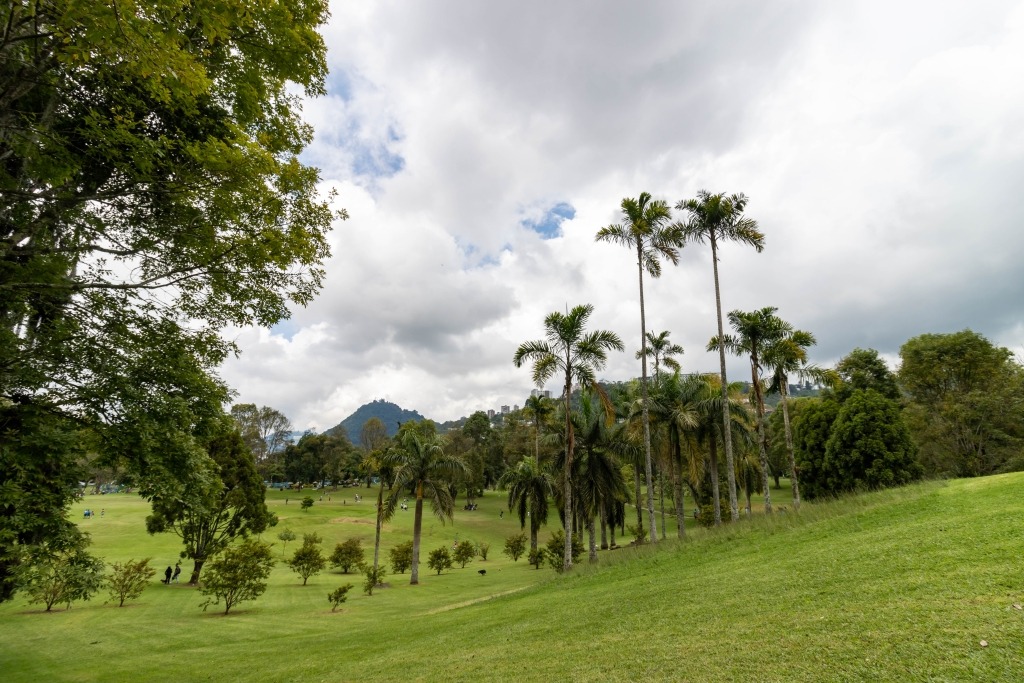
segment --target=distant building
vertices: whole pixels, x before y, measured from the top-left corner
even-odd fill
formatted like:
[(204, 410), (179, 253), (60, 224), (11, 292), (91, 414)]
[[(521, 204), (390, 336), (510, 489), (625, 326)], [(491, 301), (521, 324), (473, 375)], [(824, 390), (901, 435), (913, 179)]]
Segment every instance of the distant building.
[(504, 416), (504, 414), (508, 414), (510, 411), (510, 407), (507, 405), (502, 405), (501, 408), (501, 412)]
[(517, 404), (513, 406), (513, 411), (514, 411), (518, 412), (520, 409), (519, 405)]
[(533, 389), (531, 392), (531, 397), (535, 397), (539, 396), (545, 398), (551, 398), (550, 390)]

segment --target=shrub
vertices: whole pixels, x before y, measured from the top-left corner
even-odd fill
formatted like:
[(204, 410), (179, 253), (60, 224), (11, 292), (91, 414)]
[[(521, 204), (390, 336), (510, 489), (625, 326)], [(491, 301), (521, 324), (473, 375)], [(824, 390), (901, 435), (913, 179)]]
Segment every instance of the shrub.
[(342, 543), (337, 544), (331, 556), (331, 562), (333, 566), (340, 567), (343, 573), (348, 574), (352, 568), (362, 568), (365, 562), (364, 557), (364, 550), (359, 539), (349, 539)]
[(638, 545), (645, 543), (647, 539), (647, 529), (641, 526), (627, 525), (627, 530), (634, 538), (634, 543)]
[(308, 511), (308, 509), (312, 507), (314, 503), (314, 499), (310, 496), (305, 496), (301, 502), (301, 509), (304, 511)]
[(206, 572), (201, 592), (209, 598), (201, 605), (205, 611), (210, 604), (218, 604), (222, 598), (225, 604), (224, 614), (228, 614), (231, 608), (242, 602), (256, 599), (266, 590), (268, 578), (273, 567), (274, 561), (269, 544), (250, 538), (235, 546), (227, 548), (222, 555), (213, 560)]
[(490, 544), (485, 542), (480, 542), (477, 547), (477, 550), (480, 556), (482, 561), (486, 561), (488, 553), (490, 548)]
[[(550, 566), (557, 571), (562, 571), (564, 563), (564, 554), (565, 536), (563, 530), (558, 530), (552, 534), (546, 545), (546, 550), (545, 555)], [(583, 545), (578, 535), (573, 535), (571, 543), (571, 555), (573, 563), (576, 563), (583, 552)]]
[(539, 569), (541, 564), (546, 560), (546, 550), (542, 547), (530, 550), (528, 556), (528, 563), (532, 565), (537, 569)]
[(402, 574), (412, 567), (413, 541), (410, 541), (396, 546), (389, 551), (390, 561), (393, 573)]
[(156, 569), (149, 566), (150, 557), (136, 562), (129, 560), (124, 563), (116, 563), (111, 564), (112, 574), (106, 580), (111, 599), (119, 601), (119, 607), (123, 606), (125, 601), (139, 598), (148, 584), (149, 580), (156, 574)]
[(462, 569), (476, 556), (476, 547), (471, 541), (465, 540), (457, 543), (453, 556), (453, 561), (459, 563)]
[(286, 547), (288, 542), (295, 540), (297, 537), (294, 531), (287, 528), (278, 533), (278, 539), (282, 541), (283, 544), (282, 549), (282, 554), (284, 554)]
[(103, 562), (87, 553), (84, 548), (85, 540), (79, 537), (73, 540), (69, 548), (58, 550), (46, 548), (32, 557), (24, 576), (24, 581), (30, 604), (45, 604), (46, 611), (50, 611), (54, 605), (64, 603), (69, 610), (72, 602), (79, 600), (87, 600), (100, 589), (102, 582)]
[(439, 575), (446, 569), (452, 568), (453, 564), (453, 560), (451, 555), (447, 546), (441, 546), (430, 553), (428, 561), (428, 567), (433, 570)]
[(383, 566), (378, 566), (376, 570), (371, 566), (367, 566), (364, 571), (365, 579), (363, 590), (367, 595), (372, 596), (374, 588), (382, 584), (385, 573)]
[(526, 550), (527, 542), (527, 537), (523, 532), (509, 537), (505, 540), (504, 554), (510, 558), (515, 562), (523, 555)]
[(316, 534), (304, 534), (302, 546), (296, 550), (294, 555), (287, 563), (289, 567), (303, 578), (303, 585), (307, 584), (308, 578), (321, 572), (326, 567), (326, 561), (319, 547), (323, 540)]
[(327, 596), (329, 601), (332, 605), (332, 612), (336, 611), (342, 603), (344, 603), (347, 599), (347, 593), (353, 588), (353, 584), (346, 584), (341, 586)]

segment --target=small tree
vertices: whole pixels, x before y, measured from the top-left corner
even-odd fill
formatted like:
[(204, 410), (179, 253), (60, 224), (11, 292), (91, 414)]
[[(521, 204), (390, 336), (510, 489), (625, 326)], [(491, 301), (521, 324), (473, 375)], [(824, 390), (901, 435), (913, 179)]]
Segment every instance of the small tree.
[(119, 601), (119, 607), (123, 607), (126, 600), (133, 600), (139, 598), (148, 584), (149, 580), (155, 575), (156, 569), (149, 566), (150, 558), (146, 558), (137, 562), (130, 560), (122, 564), (116, 562), (111, 565), (112, 574), (105, 579), (108, 587), (111, 599)]
[(515, 562), (523, 555), (526, 550), (527, 540), (525, 533), (520, 533), (507, 538), (504, 547), (504, 554), (510, 558)]
[(64, 603), (69, 610), (72, 602), (79, 600), (88, 600), (102, 585), (102, 574), (104, 563), (86, 552), (84, 546), (86, 541), (80, 535), (69, 539), (70, 546), (59, 549), (46, 547), (34, 554), (24, 575), (24, 581), (30, 604), (43, 603), (48, 613), (54, 605)]
[(382, 584), (385, 574), (385, 570), (381, 565), (376, 568), (372, 566), (366, 566), (364, 570), (365, 578), (363, 589), (367, 595), (372, 596), (374, 588)]
[(477, 546), (477, 550), (482, 560), (486, 562), (488, 553), (490, 548), (490, 544), (485, 542), (480, 542)]
[(402, 574), (411, 567), (412, 561), (413, 543), (411, 540), (407, 542), (396, 546), (389, 551), (389, 553), (392, 571), (397, 574)]
[(528, 556), (528, 563), (532, 565), (537, 569), (539, 569), (541, 564), (543, 564), (546, 558), (546, 552), (543, 547), (539, 547), (536, 549), (530, 549)]
[(303, 544), (287, 562), (288, 566), (303, 578), (303, 586), (307, 584), (308, 578), (321, 572), (325, 567), (327, 562), (322, 553), (320, 547), (322, 540), (318, 534), (303, 534)]
[[(553, 533), (546, 546), (546, 556), (551, 567), (559, 572), (564, 571), (564, 564), (560, 554), (561, 550), (565, 547), (565, 540), (564, 531), (560, 529)], [(571, 551), (573, 564), (575, 563), (582, 554), (584, 549), (579, 537), (574, 534), (571, 539)]]
[(313, 506), (314, 502), (313, 498), (310, 496), (305, 496), (301, 502), (301, 509), (306, 512)]
[(453, 565), (453, 560), (451, 555), (447, 546), (442, 546), (429, 553), (428, 567), (433, 570), (439, 575), (446, 569), (451, 569)]
[(201, 605), (205, 611), (210, 604), (218, 604), (223, 599), (225, 606), (224, 615), (228, 614), (231, 608), (242, 602), (255, 599), (266, 591), (267, 581), (274, 564), (270, 544), (250, 538), (237, 545), (228, 548), (210, 564), (200, 591), (209, 598)]
[(453, 561), (459, 563), (462, 569), (475, 557), (476, 553), (475, 545), (471, 541), (465, 540), (458, 543), (454, 551), (453, 557)]
[(332, 605), (332, 612), (336, 611), (342, 603), (344, 603), (347, 599), (347, 593), (353, 588), (353, 584), (346, 584), (341, 586), (327, 596), (329, 601)]
[(360, 569), (365, 564), (364, 557), (364, 550), (359, 539), (349, 539), (342, 543), (337, 544), (331, 556), (331, 564), (336, 567), (340, 567), (343, 573), (348, 574), (352, 568)]
[(278, 534), (279, 541), (280, 539), (283, 543), (282, 552), (283, 556), (288, 542), (293, 541), (298, 537), (295, 532), (287, 528), (283, 530)]

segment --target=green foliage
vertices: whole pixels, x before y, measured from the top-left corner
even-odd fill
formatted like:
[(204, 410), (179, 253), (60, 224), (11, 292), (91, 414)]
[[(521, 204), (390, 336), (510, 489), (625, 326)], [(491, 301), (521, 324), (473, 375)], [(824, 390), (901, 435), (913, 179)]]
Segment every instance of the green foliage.
[(332, 612), (335, 612), (340, 606), (342, 604), (347, 601), (347, 593), (353, 588), (353, 584), (345, 584), (327, 595), (327, 597), (332, 606)]
[(337, 482), (342, 480), (356, 478), (360, 473), (360, 454), (343, 432), (317, 434), (309, 433), (302, 436), (297, 444), (290, 444), (284, 448), (283, 456), (285, 473), (289, 480), (312, 483), (319, 482)]
[(399, 544), (390, 549), (389, 555), (392, 571), (397, 574), (402, 574), (411, 567), (413, 557), (413, 541), (412, 540)]
[(835, 393), (841, 402), (846, 400), (854, 391), (872, 389), (891, 400), (899, 400), (901, 395), (896, 376), (888, 367), (876, 350), (856, 348), (838, 362), (835, 369), (842, 381)]
[(278, 539), (282, 541), (283, 546), (282, 553), (284, 553), (288, 542), (295, 540), (297, 536), (293, 530), (286, 528), (277, 534)]
[(527, 544), (527, 538), (525, 534), (521, 533), (506, 538), (504, 549), (504, 554), (510, 558), (516, 563), (526, 550)]
[(365, 578), (363, 587), (364, 593), (371, 597), (374, 589), (383, 583), (383, 580), (386, 574), (385, 570), (381, 565), (374, 569), (373, 565), (369, 565), (364, 568), (364, 574)]
[(307, 496), (302, 499), (301, 504), (301, 508), (304, 512), (308, 512), (308, 510), (314, 505), (314, 500), (311, 496)]
[[(562, 572), (564, 568), (565, 534), (563, 530), (560, 529), (553, 532), (546, 545), (545, 555), (549, 565), (558, 572)], [(571, 542), (571, 549), (572, 563), (575, 564), (584, 551), (584, 546), (582, 541), (578, 535), (573, 535)]]
[[(544, 547), (538, 547), (538, 548), (530, 550), (527, 557), (529, 564), (533, 566), (538, 570), (547, 558), (547, 552)], [(558, 561), (561, 562), (562, 553), (560, 549), (558, 556)]]
[(361, 540), (357, 538), (352, 538), (341, 543), (337, 544), (330, 558), (332, 566), (340, 567), (343, 573), (348, 574), (352, 568), (360, 568), (364, 566), (365, 562), (364, 558), (365, 552), (361, 544)]
[(302, 546), (296, 550), (292, 558), (287, 561), (288, 566), (302, 578), (304, 587), (309, 578), (321, 572), (326, 567), (327, 561), (323, 555), (320, 547), (322, 540), (318, 533), (304, 534)]
[(228, 614), (231, 608), (245, 601), (254, 600), (266, 591), (267, 581), (274, 564), (270, 545), (252, 538), (248, 538), (237, 544), (228, 548), (211, 562), (199, 592), (209, 597), (201, 605), (205, 611), (211, 604), (218, 605), (222, 599), (225, 607), (224, 614)]
[(139, 598), (156, 572), (155, 568), (149, 566), (150, 558), (137, 561), (129, 560), (123, 563), (116, 562), (111, 564), (111, 574), (105, 578), (109, 591), (112, 600), (118, 601), (119, 607), (123, 606), (126, 600), (134, 600)]
[[(636, 525), (627, 525), (627, 532), (634, 537), (634, 543), (638, 545), (646, 543), (648, 534), (648, 530), (642, 526)], [(563, 539), (564, 541), (564, 534)]]
[(486, 561), (489, 553), (490, 545), (489, 543), (481, 541), (481, 542), (477, 544), (477, 551), (482, 561)]
[(429, 568), (436, 571), (439, 576), (445, 569), (451, 569), (453, 565), (453, 559), (447, 546), (442, 546), (430, 552), (427, 563)]
[[(700, 507), (696, 522), (702, 527), (707, 528), (711, 528), (715, 526), (715, 521), (713, 497)], [(723, 498), (719, 501), (720, 509), (724, 511), (728, 509), (728, 501)]]
[(463, 540), (456, 545), (453, 554), (453, 561), (459, 564), (462, 569), (476, 556), (476, 548), (473, 542), (467, 540)]
[(23, 582), (30, 604), (44, 604), (47, 612), (56, 604), (66, 604), (69, 609), (74, 601), (87, 600), (102, 587), (104, 562), (85, 552), (86, 538), (75, 531), (60, 537), (53, 542), (47, 542), (35, 548), (22, 577)]

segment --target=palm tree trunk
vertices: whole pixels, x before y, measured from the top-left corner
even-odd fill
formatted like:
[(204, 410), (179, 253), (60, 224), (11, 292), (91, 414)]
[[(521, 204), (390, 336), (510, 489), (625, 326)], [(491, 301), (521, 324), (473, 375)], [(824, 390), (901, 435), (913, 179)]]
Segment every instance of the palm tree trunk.
[(634, 476), (635, 486), (635, 491), (636, 511), (638, 524), (637, 528), (639, 533), (644, 529), (643, 516), (643, 511), (641, 503), (642, 498), (641, 479), (641, 474), (639, 465), (634, 465), (635, 477)]
[(602, 500), (599, 506), (601, 537), (601, 544), (600, 546), (602, 550), (606, 550), (609, 548), (607, 534), (607, 518), (605, 502)]
[[(732, 443), (731, 434), (731, 419), (728, 395), (728, 388), (725, 357), (724, 333), (717, 259), (717, 246), (713, 229), (709, 235), (712, 250), (719, 346), (721, 387), (723, 406), (723, 438), (725, 446), (730, 512), (732, 521), (737, 521), (739, 517)], [(718, 504), (718, 499), (716, 494), (716, 507)]]
[(679, 470), (681, 467), (681, 461), (677, 464), (676, 458), (670, 459), (671, 467), (671, 477), (674, 491), (677, 526), (677, 536), (681, 539), (685, 538), (685, 520), (682, 481)]
[(662, 540), (666, 539), (665, 503), (664, 486), (664, 477), (659, 465), (658, 481), (659, 485), (660, 504), (661, 522), (661, 528)]
[(755, 393), (755, 402), (758, 434), (759, 460), (763, 475), (764, 487), (764, 505), (766, 514), (771, 514), (772, 508), (769, 479), (768, 474), (769, 468), (766, 449), (766, 440), (764, 409), (764, 400), (758, 371), (759, 363), (756, 350), (752, 349), (751, 357), (752, 387)]
[[(565, 537), (563, 564), (563, 572), (568, 572), (572, 567), (572, 545), (573, 519), (571, 470), (574, 451), (574, 434), (571, 419), (570, 405), (571, 395), (571, 376), (567, 369), (565, 388), (565, 410), (567, 437), (566, 442), (566, 455), (564, 467), (564, 503)], [(566, 368), (572, 366), (566, 358)]]
[(614, 522), (609, 522), (608, 527), (609, 525), (609, 548), (616, 548), (615, 533), (615, 526)]
[(643, 285), (642, 245), (638, 242), (638, 259), (641, 327), (642, 353), (641, 357), (642, 363), (642, 415), (644, 435), (645, 459), (645, 478), (647, 490), (647, 506), (650, 523), (650, 537), (652, 543), (657, 543), (657, 533), (653, 489), (652, 459), (648, 404), (647, 367), (647, 349), (644, 294)]
[(590, 562), (596, 562), (597, 558), (596, 536), (595, 517), (594, 515), (590, 515), (587, 523), (588, 531), (589, 553), (589, 558)]
[(382, 524), (383, 504), (382, 506), (384, 484), (382, 475), (379, 487), (377, 502), (376, 525), (375, 536), (374, 555), (373, 566), (374, 574), (376, 577), (379, 565), (379, 555)]
[(414, 518), (413, 543), (413, 553), (411, 569), (411, 576), (410, 585), (418, 585), (418, 571), (422, 523), (423, 503), (423, 498), (422, 483), (417, 483), (416, 494), (416, 500)]
[(709, 440), (710, 472), (712, 483), (712, 490), (714, 517), (715, 526), (720, 526), (722, 521), (720, 500), (717, 449), (717, 442), (714, 434), (712, 434)]
[(781, 378), (780, 385), (781, 400), (783, 412), (785, 439), (788, 459), (790, 468), (792, 489), (793, 503), (795, 509), (799, 509), (800, 503), (798, 476), (795, 459), (791, 428), (787, 403), (788, 397), (788, 379), (785, 375)]

